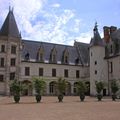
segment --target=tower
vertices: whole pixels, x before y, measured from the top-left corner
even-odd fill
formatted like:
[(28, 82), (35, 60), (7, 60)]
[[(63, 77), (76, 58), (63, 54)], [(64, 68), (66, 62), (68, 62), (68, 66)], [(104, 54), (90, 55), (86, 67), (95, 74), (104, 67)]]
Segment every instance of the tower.
[[(94, 29), (93, 30), (94, 35), (92, 39), (91, 38), (90, 47), (90, 94), (92, 95), (96, 95), (95, 82), (96, 81), (101, 81), (106, 82), (107, 78), (107, 64), (105, 60), (104, 61), (105, 53), (105, 47), (103, 39), (102, 40), (98, 31), (97, 24), (96, 22)], [(106, 95), (107, 93), (107, 88), (104, 91)]]
[(10, 93), (10, 82), (15, 79), (19, 80), (20, 68), (20, 52), (21, 40), (21, 36), (18, 29), (13, 12), (14, 11), (10, 9), (6, 18), (0, 30), (0, 94), (9, 95)]

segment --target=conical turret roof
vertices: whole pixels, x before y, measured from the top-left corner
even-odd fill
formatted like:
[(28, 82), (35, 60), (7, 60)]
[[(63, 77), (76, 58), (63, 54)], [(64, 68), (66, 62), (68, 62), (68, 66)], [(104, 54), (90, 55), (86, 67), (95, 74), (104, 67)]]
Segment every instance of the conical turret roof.
[(13, 12), (13, 10), (9, 10), (9, 12), (2, 26), (0, 31), (0, 35), (3, 36), (16, 37), (21, 37), (17, 26), (15, 18)]
[(93, 38), (92, 38), (90, 43), (90, 47), (95, 46), (104, 46), (104, 43), (103, 38), (102, 40), (98, 31), (97, 24), (96, 22), (95, 25), (95, 26), (93, 30), (94, 34)]

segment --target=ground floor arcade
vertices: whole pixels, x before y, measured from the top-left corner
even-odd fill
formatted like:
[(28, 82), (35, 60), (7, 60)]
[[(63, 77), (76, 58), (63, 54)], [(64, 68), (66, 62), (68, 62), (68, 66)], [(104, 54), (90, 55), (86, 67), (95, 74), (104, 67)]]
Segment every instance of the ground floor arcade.
[[(45, 89), (43, 94), (46, 95), (53, 95), (51, 96), (57, 95), (56, 81), (49, 81), (51, 82), (46, 82), (46, 84)], [(19, 83), (22, 84), (24, 87), (25, 85), (25, 88), (21, 94), (24, 95), (34, 95), (35, 93), (35, 92), (32, 86), (32, 82), (28, 80), (25, 80)], [(64, 92), (64, 95), (68, 96), (73, 95), (77, 95), (77, 90), (76, 85), (77, 87), (77, 82), (72, 82), (74, 81), (70, 82), (67, 82), (65, 94)], [(91, 82), (87, 81), (84, 83), (87, 85), (88, 89), (86, 92), (86, 95), (90, 95), (90, 83)]]

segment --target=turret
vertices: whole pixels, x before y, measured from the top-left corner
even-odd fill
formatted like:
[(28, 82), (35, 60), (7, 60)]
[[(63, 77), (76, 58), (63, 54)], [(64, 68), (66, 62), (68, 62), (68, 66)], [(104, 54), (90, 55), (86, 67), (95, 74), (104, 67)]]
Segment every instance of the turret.
[[(10, 93), (10, 87), (9, 85), (11, 81), (15, 79), (19, 80), (20, 72), (20, 52), (21, 40), (21, 36), (18, 29), (15, 18), (13, 12), (14, 11), (10, 9), (6, 18), (0, 30), (0, 48), (2, 52), (0, 52), (0, 62), (2, 59), (2, 63), (0, 65), (0, 77), (1, 75), (3, 79), (3, 83), (0, 82), (0, 93), (2, 94), (9, 95)], [(4, 51), (3, 49), (4, 47)]]
[[(106, 72), (107, 68), (107, 65), (105, 59), (104, 61), (105, 54), (105, 50), (103, 38), (102, 40), (98, 31), (97, 24), (96, 22), (94, 29), (93, 30), (93, 38), (91, 39), (90, 46), (90, 94), (92, 95), (96, 95), (95, 85), (95, 81), (103, 81), (107, 80), (107, 70)], [(107, 91), (106, 92), (107, 94)]]

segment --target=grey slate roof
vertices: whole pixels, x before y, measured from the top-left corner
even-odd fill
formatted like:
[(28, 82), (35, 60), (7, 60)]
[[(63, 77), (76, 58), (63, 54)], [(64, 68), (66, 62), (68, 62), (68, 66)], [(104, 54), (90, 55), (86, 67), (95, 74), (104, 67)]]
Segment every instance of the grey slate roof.
[(44, 49), (44, 59), (45, 61), (49, 61), (50, 56), (51, 52), (51, 50), (55, 47), (57, 51), (57, 61), (60, 61), (61, 62), (64, 50), (67, 48), (67, 49), (69, 53), (69, 63), (73, 63), (75, 64), (76, 57), (77, 59), (78, 57), (79, 56), (77, 51), (75, 47), (73, 46), (71, 46), (56, 44), (44, 42), (33, 41), (23, 40), (22, 40), (24, 47), (22, 51), (22, 59), (24, 59), (24, 58), (27, 53), (27, 51), (30, 55), (30, 59), (32, 59), (36, 60), (37, 53), (41, 45), (41, 43)]
[(82, 64), (85, 65), (89, 65), (89, 44), (86, 43), (76, 42), (73, 44), (76, 46), (79, 56), (79, 58)]
[(16, 37), (21, 37), (19, 33), (19, 32), (15, 19), (13, 12), (13, 11), (10, 10), (1, 28), (0, 33), (1, 36), (5, 36)]
[(103, 39), (101, 39), (100, 35), (97, 28), (97, 22), (96, 24), (93, 31), (94, 33), (94, 35), (90, 42), (90, 47), (95, 46), (104, 46), (104, 42)]

